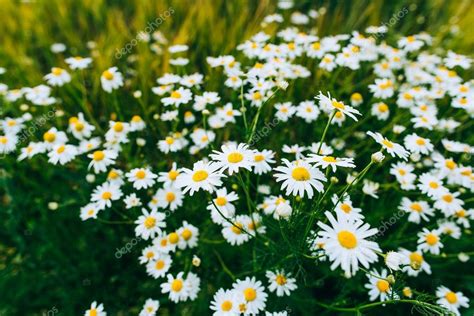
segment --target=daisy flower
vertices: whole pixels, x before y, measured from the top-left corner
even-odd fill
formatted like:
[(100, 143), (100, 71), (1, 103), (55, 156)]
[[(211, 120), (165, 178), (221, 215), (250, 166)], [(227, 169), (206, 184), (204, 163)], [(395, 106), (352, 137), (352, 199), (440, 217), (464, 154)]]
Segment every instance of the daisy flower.
[(239, 198), (235, 192), (227, 192), (226, 187), (216, 190), (215, 196), (217, 197), (212, 200), (206, 208), (211, 211), (211, 217), (213, 221), (217, 224), (221, 224), (226, 220), (221, 216), (223, 215), (227, 218), (232, 218), (235, 213), (235, 207), (232, 202), (236, 202)]
[(244, 280), (237, 280), (233, 285), (234, 290), (243, 294), (245, 302), (245, 314), (257, 314), (265, 310), (267, 297), (267, 293), (265, 293), (264, 288), (261, 282), (256, 280), (255, 277), (248, 277)]
[(381, 135), (380, 133), (368, 131), (367, 135), (371, 136), (375, 141), (381, 145), (383, 149), (387, 150), (388, 153), (393, 157), (397, 156), (402, 159), (407, 160), (407, 158), (409, 154), (402, 146), (389, 140)]
[(160, 253), (155, 245), (151, 245), (146, 247), (142, 250), (141, 255), (139, 258), (140, 265), (141, 264), (145, 264), (149, 262), (153, 261), (157, 258), (158, 258), (159, 253)]
[(174, 161), (171, 168), (168, 172), (159, 172), (157, 181), (160, 182), (164, 183), (164, 185), (169, 185), (173, 184), (175, 180), (176, 180), (180, 173), (180, 169), (177, 168), (177, 165)]
[(245, 303), (244, 296), (240, 293), (234, 290), (229, 290), (219, 289), (214, 295), (210, 307), (211, 310), (214, 311), (212, 315), (215, 316), (237, 316), (241, 314), (240, 305)]
[(139, 316), (155, 316), (160, 306), (159, 302), (158, 300), (154, 300), (150, 298), (148, 299), (147, 299), (142, 309), (139, 314)]
[(186, 194), (188, 191), (191, 196), (201, 189), (212, 193), (217, 187), (222, 185), (221, 178), (226, 176), (218, 171), (220, 167), (216, 164), (202, 161), (199, 161), (193, 164), (193, 169), (183, 168), (182, 172), (177, 178), (175, 184), (177, 188), (184, 188), (182, 193)]
[(332, 260), (331, 271), (340, 266), (348, 276), (353, 276), (358, 271), (360, 263), (365, 269), (369, 268), (369, 264), (375, 262), (378, 258), (376, 252), (381, 252), (378, 244), (366, 239), (377, 234), (377, 229), (370, 228), (369, 224), (358, 221), (350, 222), (339, 217), (336, 220), (330, 212), (324, 212), (331, 225), (331, 226), (319, 221), (318, 225), (322, 230), (317, 233), (324, 243), (324, 249), (331, 262)]
[(315, 163), (315, 166), (324, 169), (331, 167), (333, 172), (335, 172), (337, 167), (341, 167), (354, 168), (355, 166), (353, 162), (353, 158), (339, 158), (331, 156), (322, 156), (318, 155), (310, 154), (306, 160), (307, 162), (311, 163)]
[(158, 176), (152, 172), (147, 168), (134, 168), (127, 173), (126, 176), (128, 179), (128, 181), (133, 183), (133, 187), (138, 190), (141, 189), (145, 189), (150, 187), (154, 185), (155, 184), (155, 180)]
[(423, 227), (423, 231), (419, 233), (418, 234), (419, 239), (418, 240), (418, 250), (422, 251), (423, 252), (428, 252), (432, 254), (437, 255), (440, 253), (440, 248), (444, 247), (440, 240), (440, 232), (437, 230), (433, 230), (431, 231)]
[(167, 276), (167, 281), (161, 284), (161, 292), (164, 294), (168, 293), (169, 299), (174, 302), (177, 303), (181, 301), (185, 301), (188, 298), (189, 290), (185, 285), (185, 281), (183, 277), (184, 272), (179, 272), (175, 277), (169, 273)]
[(435, 197), (440, 196), (446, 193), (449, 193), (448, 189), (444, 186), (442, 181), (440, 177), (427, 173), (421, 174), (418, 180), (420, 183), (418, 184), (418, 188), (420, 189), (422, 193), (426, 194), (431, 197)]
[(337, 214), (337, 216), (343, 219), (345, 218), (348, 221), (353, 221), (362, 220), (364, 217), (361, 212), (363, 211), (359, 208), (355, 208), (352, 204), (352, 202), (349, 195), (347, 194), (346, 193), (341, 201), (339, 201), (339, 197), (335, 194), (334, 194), (331, 200), (332, 200), (333, 204), (335, 204), (335, 210)]
[(253, 154), (252, 150), (248, 149), (248, 145), (241, 143), (237, 145), (233, 143), (221, 146), (221, 152), (214, 150), (214, 154), (209, 155), (215, 162), (215, 166), (219, 168), (223, 172), (227, 170), (230, 176), (231, 174), (239, 172), (239, 168), (243, 168), (251, 171), (253, 164)]
[(86, 156), (92, 160), (89, 164), (88, 169), (93, 168), (95, 173), (98, 173), (107, 171), (107, 167), (115, 163), (115, 159), (118, 157), (118, 153), (114, 150), (104, 149), (106, 150), (97, 150)]
[(107, 315), (105, 311), (104, 310), (103, 304), (97, 304), (97, 302), (95, 300), (93, 303), (92, 301), (91, 307), (85, 312), (84, 316), (105, 316)]
[(52, 163), (53, 164), (59, 164), (63, 165), (73, 160), (76, 156), (78, 154), (77, 149), (75, 146), (67, 144), (59, 144), (54, 146), (50, 152), (48, 154), (48, 158), (49, 156), (48, 162)]
[(102, 210), (106, 208), (110, 208), (112, 204), (112, 201), (118, 200), (122, 197), (122, 192), (120, 189), (119, 185), (107, 182), (106, 182), (94, 189), (93, 194), (92, 192), (91, 200), (96, 203), (99, 210)]
[(276, 292), (276, 295), (280, 297), (283, 296), (289, 296), (291, 292), (295, 290), (297, 287), (296, 283), (296, 279), (290, 277), (292, 275), (282, 270), (278, 270), (275, 272), (269, 271), (265, 272), (269, 282), (268, 290), (271, 292)]
[(197, 246), (198, 242), (199, 231), (198, 228), (190, 224), (186, 221), (183, 221), (183, 225), (176, 232), (180, 237), (177, 247), (180, 249), (193, 248)]
[(382, 268), (381, 274), (374, 270), (369, 274), (367, 274), (369, 281), (365, 286), (369, 291), (370, 301), (374, 301), (379, 297), (381, 302), (392, 299), (393, 294), (392, 289), (390, 283), (386, 280), (387, 276), (387, 270)]
[(92, 59), (90, 58), (85, 58), (78, 56), (74, 56), (76, 57), (70, 57), (65, 59), (65, 61), (69, 66), (72, 70), (81, 69), (85, 69), (92, 63)]
[(103, 72), (100, 79), (103, 90), (109, 93), (111, 93), (113, 89), (114, 90), (119, 88), (119, 87), (123, 86), (124, 83), (122, 74), (118, 71), (117, 67), (111, 67)]
[(91, 218), (96, 219), (97, 219), (97, 215), (99, 211), (97, 208), (95, 203), (92, 203), (80, 208), (80, 218), (84, 221)]
[(158, 199), (158, 203), (157, 206), (161, 208), (168, 208), (172, 211), (176, 210), (178, 207), (182, 206), (183, 202), (183, 196), (182, 191), (171, 185), (166, 186), (162, 189), (159, 189), (156, 194), (156, 198)]
[(258, 175), (264, 174), (270, 172), (272, 169), (270, 165), (270, 163), (275, 163), (275, 160), (273, 158), (275, 154), (273, 151), (269, 150), (265, 150), (259, 151), (255, 150), (253, 154), (253, 172)]
[(437, 303), (441, 306), (447, 308), (451, 312), (458, 316), (461, 315), (459, 311), (460, 307), (469, 308), (469, 299), (461, 292), (453, 292), (448, 288), (444, 286), (439, 286), (436, 291), (436, 295), (438, 298)]
[(142, 205), (140, 198), (139, 199), (135, 193), (132, 193), (124, 198), (124, 202), (126, 205), (126, 209), (129, 209), (134, 207), (138, 207)]
[(427, 202), (423, 201), (413, 201), (403, 196), (399, 209), (409, 213), (408, 221), (418, 224), (422, 221), (421, 220), (427, 221), (431, 220), (428, 218), (434, 215), (434, 212)]
[(192, 100), (192, 95), (191, 90), (181, 87), (171, 92), (169, 97), (162, 98), (161, 100), (165, 106), (173, 105), (177, 107), (181, 104), (185, 104)]
[(151, 276), (156, 279), (163, 277), (164, 277), (170, 268), (172, 263), (172, 260), (170, 255), (162, 252), (158, 252), (153, 258), (152, 260), (147, 263), (146, 268), (147, 273)]
[(277, 182), (282, 182), (281, 188), (286, 190), (286, 195), (296, 195), (303, 197), (306, 195), (311, 199), (314, 193), (314, 189), (319, 192), (322, 192), (324, 188), (322, 182), (327, 180), (323, 173), (316, 167), (311, 165), (305, 161), (301, 160), (298, 160), (291, 162), (286, 159), (283, 159), (284, 166), (280, 166), (274, 169), (276, 172), (275, 177)]
[(232, 219), (232, 223), (225, 221), (221, 224), (223, 225), (222, 232), (223, 237), (232, 245), (240, 245), (248, 241), (251, 237), (245, 231), (245, 227), (248, 221), (248, 217), (244, 215), (239, 215)]
[(416, 276), (422, 271), (428, 274), (431, 274), (431, 269), (429, 264), (425, 260), (422, 252), (417, 250), (412, 252), (403, 248), (398, 252), (403, 255), (405, 258), (406, 265), (401, 270), (405, 272), (410, 276)]
[(427, 155), (431, 152), (432, 152), (434, 147), (430, 140), (426, 138), (423, 138), (414, 133), (413, 133), (409, 135), (407, 135), (404, 139), (404, 144), (407, 149), (411, 152), (413, 153)]
[(166, 222), (164, 221), (165, 217), (165, 214), (153, 210), (149, 212), (143, 207), (142, 213), (139, 217), (134, 223), (138, 225), (135, 228), (135, 234), (146, 240), (148, 240), (150, 237), (153, 238), (158, 234), (159, 234), (163, 231), (161, 229), (166, 227)]
[(336, 100), (337, 99), (331, 98), (330, 94), (328, 92), (328, 96), (326, 96), (320, 91), (318, 96), (314, 97), (319, 100), (320, 107), (330, 113), (334, 113), (334, 111), (343, 113), (343, 114), (348, 116), (355, 120), (356, 121), (358, 120), (355, 115), (361, 115), (359, 111), (352, 107), (353, 106), (344, 105), (344, 103)]
[(53, 67), (51, 70), (51, 73), (47, 74), (44, 78), (50, 86), (61, 86), (71, 81), (71, 77), (69, 73), (65, 70), (61, 68), (57, 67)]

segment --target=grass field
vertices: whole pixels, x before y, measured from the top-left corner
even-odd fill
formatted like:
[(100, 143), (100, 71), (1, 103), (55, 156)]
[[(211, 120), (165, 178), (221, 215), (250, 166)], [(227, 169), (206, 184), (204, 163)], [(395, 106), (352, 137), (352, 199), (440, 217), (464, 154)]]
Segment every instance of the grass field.
[[(286, 315), (409, 315), (449, 315), (437, 302), (436, 291), (441, 285), (461, 292), (471, 300), (470, 307), (460, 307), (460, 315), (473, 315), (474, 281), (472, 259), (463, 263), (458, 254), (474, 255), (470, 225), (474, 219), (474, 179), (460, 185), (453, 175), (430, 163), (436, 160), (435, 150), (455, 162), (454, 172), (471, 170), (474, 141), (472, 120), (474, 99), (473, 68), (451, 67), (460, 79), (447, 88), (435, 78), (444, 62), (419, 58), (421, 50), (444, 58), (449, 50), (474, 58), (474, 6), (471, 1), (295, 1), (292, 10), (281, 10), (277, 1), (207, 0), (185, 1), (124, 1), (118, 0), (12, 1), (0, 0), (0, 65), (6, 72), (0, 75), (0, 105), (1, 135), (7, 135), (7, 118), (26, 118), (21, 136), (12, 150), (0, 149), (0, 315), (83, 315), (94, 300), (104, 304), (107, 315), (138, 315), (149, 297), (161, 302), (157, 315), (211, 315), (210, 303), (219, 289), (230, 289), (236, 280), (254, 276), (267, 287), (267, 270), (283, 269), (294, 277), (298, 287), (290, 296), (278, 297), (268, 289), (267, 312), (286, 311)], [(148, 165), (155, 174), (169, 171), (173, 164), (192, 169), (194, 163), (207, 158), (228, 141), (252, 144), (251, 149), (270, 149), (276, 154), (271, 173), (259, 176), (243, 168), (233, 175), (227, 172), (223, 187), (238, 194), (236, 214), (250, 218), (254, 227), (256, 212), (266, 230), (251, 229), (250, 240), (239, 246), (231, 245), (220, 230), (239, 228), (234, 217), (217, 224), (210, 219), (208, 206), (216, 208), (213, 192), (183, 193), (183, 204), (172, 211), (169, 205), (159, 208), (166, 216), (166, 233), (173, 233), (186, 221), (199, 229), (198, 245), (171, 251), (173, 263), (169, 274), (194, 272), (201, 280), (197, 297), (176, 304), (161, 288), (167, 277), (154, 279), (138, 259), (151, 241), (135, 233), (135, 221), (142, 213), (141, 207), (126, 209), (123, 201), (115, 201), (112, 208), (101, 211), (97, 219), (80, 220), (80, 209), (91, 202), (91, 192), (107, 180), (107, 172), (93, 172), (89, 165), (91, 158), (84, 152), (69, 163), (52, 165), (45, 150), (33, 158), (18, 161), (19, 154), (31, 142), (46, 142), (45, 132), (54, 127), (63, 132), (76, 125), (69, 119), (81, 111), (103, 145), (120, 153), (113, 167), (125, 173)], [(408, 61), (388, 76), (395, 82), (395, 95), (377, 98), (368, 87), (381, 77), (373, 67), (386, 57), (381, 52), (374, 60), (362, 62), (357, 69), (339, 66), (330, 71), (321, 68), (321, 58), (310, 58), (305, 54), (284, 58), (309, 70), (306, 78), (264, 78), (265, 84), (277, 82), (261, 93), (266, 97), (262, 106), (252, 106), (251, 95), (260, 88), (250, 80), (241, 88), (232, 89), (224, 84), (231, 74), (209, 64), (208, 57), (232, 55), (244, 72), (256, 67), (278, 68), (266, 58), (248, 56), (238, 46), (262, 30), (269, 35), (268, 43), (287, 43), (277, 33), (291, 25), (291, 14), (297, 11), (307, 15), (318, 14), (306, 24), (296, 25), (301, 33), (323, 37), (365, 31), (368, 26), (387, 25), (388, 33), (371, 37), (376, 43), (397, 47), (399, 39), (424, 32), (432, 36), (432, 42), (415, 51), (403, 50), (405, 59), (427, 70), (429, 81), (407, 80), (420, 69), (408, 69)], [(334, 211), (347, 189), (355, 207), (361, 208), (365, 223), (384, 231), (377, 239), (379, 260), (348, 279), (341, 268), (330, 269), (331, 260), (307, 240), (310, 230), (317, 234), (328, 220), (323, 211)], [(457, 217), (433, 206), (437, 200), (416, 188), (408, 189), (389, 170), (401, 160), (372, 138), (365, 136), (367, 131), (379, 132), (402, 146), (406, 135), (415, 133), (431, 141), (436, 148), (420, 158), (410, 157), (416, 177), (428, 172), (438, 175), (451, 193), (458, 192), (467, 213), (467, 225), (459, 222)], [(441, 253), (425, 252), (433, 273), (414, 276), (398, 270), (389, 271), (395, 282), (385, 275), (392, 294), (384, 308), (378, 297), (371, 302), (365, 285), (373, 270), (388, 269), (382, 257), (390, 250), (416, 249), (422, 228), (439, 231), (439, 220), (452, 221), (461, 233), (458, 240), (443, 234)], [(283, 145), (310, 146), (323, 140), (334, 149), (334, 156), (353, 158), (354, 168), (338, 167), (336, 173), (319, 166), (326, 179), (322, 190), (311, 197), (306, 194), (288, 194), (274, 176), (283, 159), (301, 159)], [(273, 123), (279, 104), (286, 102), (297, 105), (306, 100), (314, 101), (320, 90), (349, 106), (356, 91), (364, 98), (355, 122), (349, 116), (338, 126), (332, 121), (336, 115), (319, 105), (320, 117), (309, 123), (296, 116)], [(221, 99), (215, 104), (207, 104), (205, 112), (193, 106), (193, 100), (176, 107), (176, 118), (163, 119), (174, 106), (166, 106), (162, 96), (152, 92), (159, 78), (169, 72), (183, 77), (197, 72), (203, 74), (203, 84), (188, 88), (194, 97), (213, 90)], [(6, 95), (17, 89), (45, 84), (52, 67), (60, 67), (71, 75), (70, 83), (51, 87), (54, 104), (43, 107), (24, 97), (10, 102)], [(104, 141), (105, 133), (113, 129), (110, 121), (130, 122), (138, 114), (147, 127), (134, 133), (120, 149)], [(402, 197), (427, 202), (437, 211), (428, 221), (410, 222), (406, 214), (397, 216)], [(411, 121), (422, 102), (435, 109), (437, 120), (451, 118), (461, 124), (450, 131), (435, 123), (431, 129), (417, 126)], [(427, 88), (441, 87), (444, 96), (434, 100), (430, 97), (406, 107), (400, 106), (396, 96), (416, 86)], [(259, 207), (266, 199), (265, 188), (275, 196), (282, 195), (292, 207), (291, 217), (276, 219)], [(107, 94), (100, 80), (109, 67), (117, 67), (124, 77), (122, 86)], [(145, 207), (162, 184), (158, 182), (148, 189), (136, 189), (125, 179), (122, 198), (136, 192)], [(227, 103), (242, 115), (222, 127), (213, 125), (212, 116)], [(188, 143), (179, 151), (166, 153), (156, 145), (171, 136), (178, 140), (180, 132)], [(213, 131), (216, 138), (194, 152), (193, 133), (198, 129)], [(92, 57), (92, 64), (84, 70), (72, 71), (65, 59), (71, 56)], [(462, 83), (471, 90), (462, 94), (470, 104), (463, 109), (452, 106), (458, 95), (450, 91)], [(351, 176), (380, 183), (377, 199), (369, 196), (362, 180), (351, 182)], [(387, 121), (372, 112), (373, 103), (384, 101), (391, 110)], [(472, 146), (463, 153), (449, 150), (441, 144), (446, 139)], [(263, 19), (277, 12), (285, 22), (262, 25)], [(385, 160), (377, 164), (370, 155), (384, 148)], [(167, 49), (183, 43), (189, 48), (175, 55)], [(65, 52), (51, 52), (53, 43), (64, 43)], [(190, 60), (186, 66), (175, 66), (176, 55)], [(67, 132), (71, 144), (78, 149), (80, 139)], [(187, 124), (185, 111), (193, 114), (197, 120)], [(403, 294), (405, 286), (413, 290), (411, 298)], [(403, 133), (394, 132), (398, 125), (407, 129)], [(200, 257), (200, 265), (193, 261), (194, 256)], [(318, 148), (306, 152), (322, 153)]]

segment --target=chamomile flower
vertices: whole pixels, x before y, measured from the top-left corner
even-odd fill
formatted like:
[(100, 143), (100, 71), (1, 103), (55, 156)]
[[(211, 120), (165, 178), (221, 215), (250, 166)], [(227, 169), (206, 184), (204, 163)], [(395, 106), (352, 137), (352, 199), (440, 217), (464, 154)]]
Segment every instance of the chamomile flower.
[(130, 209), (134, 207), (138, 207), (142, 205), (142, 203), (139, 197), (134, 193), (133, 193), (129, 195), (128, 195), (124, 198), (124, 202), (126, 206), (126, 209)]
[(426, 138), (421, 137), (414, 133), (413, 134), (407, 135), (404, 139), (404, 144), (407, 149), (411, 152), (413, 153), (427, 155), (431, 152), (432, 152), (434, 147), (430, 140)]
[(78, 154), (77, 149), (75, 146), (67, 144), (59, 144), (54, 146), (50, 152), (48, 154), (48, 158), (49, 156), (48, 162), (52, 163), (53, 164), (59, 164), (63, 165), (73, 160), (76, 156)]
[(133, 183), (133, 187), (138, 190), (141, 189), (145, 189), (150, 187), (154, 185), (155, 184), (155, 180), (157, 177), (157, 175), (153, 173), (150, 169), (146, 168), (134, 168), (127, 173), (126, 176), (128, 179), (128, 181)]
[(354, 275), (359, 269), (359, 264), (365, 268), (369, 268), (369, 264), (378, 260), (376, 252), (381, 251), (377, 243), (366, 239), (377, 234), (377, 229), (370, 228), (369, 224), (358, 221), (348, 221), (338, 216), (337, 219), (329, 212), (324, 212), (331, 225), (331, 226), (319, 221), (318, 225), (322, 230), (318, 232), (318, 235), (324, 243), (325, 252), (332, 263), (331, 270), (333, 270), (340, 266), (345, 273), (350, 276)]
[(431, 274), (431, 269), (430, 265), (426, 262), (422, 252), (417, 250), (412, 252), (408, 250), (404, 249), (400, 249), (399, 251), (405, 258), (406, 265), (401, 270), (405, 272), (410, 276), (416, 276), (422, 271), (428, 274)]
[(220, 170), (220, 166), (213, 163), (206, 162), (202, 161), (199, 161), (193, 164), (193, 169), (183, 168), (182, 171), (175, 181), (176, 188), (183, 188), (183, 192), (185, 195), (188, 191), (191, 196), (196, 192), (202, 189), (209, 192), (213, 192), (216, 188), (222, 185), (221, 178), (225, 176), (217, 170)]
[(193, 248), (197, 246), (198, 242), (199, 231), (198, 228), (190, 224), (186, 221), (184, 221), (182, 227), (179, 228), (176, 233), (180, 236), (180, 238), (177, 247), (180, 249)]
[(171, 256), (168, 254), (161, 252), (157, 252), (159, 253), (154, 254), (154, 255), (151, 261), (149, 261), (146, 265), (146, 270), (149, 275), (156, 279), (163, 277), (164, 277), (169, 270), (171, 266), (172, 262)]
[(444, 286), (439, 286), (436, 291), (436, 295), (438, 298), (437, 302), (440, 306), (444, 307), (457, 316), (461, 315), (459, 311), (460, 307), (469, 308), (469, 299), (461, 292), (455, 292)]
[(110, 182), (106, 182), (94, 189), (93, 194), (92, 192), (91, 200), (96, 203), (98, 210), (102, 210), (106, 208), (110, 208), (112, 204), (112, 201), (118, 200), (122, 197), (122, 192), (120, 189), (119, 185)]
[(353, 221), (362, 220), (364, 217), (361, 212), (363, 211), (359, 208), (354, 207), (350, 198), (348, 194), (346, 194), (340, 201), (338, 195), (334, 194), (331, 200), (332, 200), (333, 204), (335, 204), (335, 210), (337, 214), (337, 216), (341, 218), (345, 218), (348, 221)]
[(231, 175), (238, 172), (241, 167), (250, 171), (254, 161), (253, 156), (253, 152), (249, 149), (247, 144), (241, 143), (237, 145), (233, 143), (221, 146), (221, 152), (215, 151), (210, 156), (215, 162), (215, 166), (219, 168), (222, 172), (227, 170), (230, 176)]
[(150, 298), (148, 299), (147, 299), (142, 309), (139, 314), (139, 316), (155, 316), (160, 306), (159, 302), (158, 300), (154, 300)]
[(152, 245), (146, 247), (142, 250), (141, 255), (139, 258), (140, 265), (141, 264), (145, 264), (154, 260), (157, 258), (160, 252), (158, 250), (156, 246)]
[(229, 221), (225, 221), (221, 224), (223, 225), (222, 232), (223, 237), (232, 245), (240, 245), (246, 242), (250, 239), (249, 233), (246, 230), (245, 226), (248, 221), (248, 217), (243, 215), (239, 215)]
[(92, 59), (87, 57), (84, 57), (77, 56), (73, 57), (70, 57), (65, 59), (65, 61), (69, 66), (72, 70), (81, 69), (79, 70), (88, 68), (91, 63), (92, 63)]
[(169, 299), (176, 303), (187, 300), (189, 293), (189, 289), (185, 285), (184, 272), (179, 272), (175, 277), (169, 273), (167, 276), (167, 281), (161, 284), (161, 292), (164, 294), (168, 293)]
[(84, 316), (106, 316), (107, 314), (104, 310), (103, 304), (98, 304), (95, 300), (91, 305), (89, 309), (85, 312)]
[(146, 240), (153, 238), (157, 235), (161, 233), (162, 229), (166, 227), (166, 222), (164, 221), (165, 217), (165, 214), (155, 211), (157, 210), (148, 211), (143, 207), (142, 213), (134, 223), (138, 225), (135, 228), (135, 234)]
[(51, 73), (47, 74), (44, 78), (48, 83), (49, 85), (54, 86), (61, 86), (71, 81), (71, 77), (69, 73), (64, 69), (58, 67), (54, 67), (51, 69)]
[(233, 203), (239, 199), (238, 195), (234, 192), (228, 192), (225, 187), (220, 189), (216, 190), (215, 195), (217, 197), (212, 200), (206, 208), (211, 211), (211, 217), (214, 223), (218, 224), (222, 224), (226, 219), (222, 217), (231, 218), (235, 215), (235, 207)]
[(307, 159), (306, 161), (310, 163), (314, 163), (316, 167), (320, 167), (323, 169), (327, 169), (325, 168), (331, 167), (332, 171), (335, 172), (338, 166), (339, 167), (355, 168), (355, 166), (353, 162), (353, 158), (339, 158), (331, 156), (322, 156), (318, 155), (310, 154)]
[(253, 172), (258, 175), (264, 174), (270, 172), (272, 169), (270, 165), (270, 163), (275, 163), (275, 160), (273, 158), (275, 154), (273, 151), (269, 150), (264, 150), (260, 151), (254, 151), (253, 156)]
[(161, 100), (165, 106), (173, 105), (177, 107), (182, 104), (185, 104), (191, 101), (192, 98), (192, 94), (190, 90), (182, 87), (181, 87), (176, 90), (172, 91), (169, 96), (162, 99)]
[(358, 120), (356, 115), (360, 115), (360, 112), (351, 106), (346, 105), (342, 102), (332, 98), (330, 94), (326, 96), (321, 92), (319, 92), (319, 96), (314, 97), (319, 100), (320, 108), (330, 113), (334, 113), (339, 112), (350, 117), (356, 121)]
[(182, 206), (183, 202), (183, 195), (181, 191), (172, 185), (165, 185), (163, 189), (159, 189), (156, 194), (156, 198), (158, 199), (158, 207), (164, 208), (168, 208), (172, 211), (176, 210), (178, 207)]
[(316, 167), (309, 164), (309, 163), (302, 160), (298, 160), (291, 162), (286, 159), (281, 160), (285, 164), (274, 169), (275, 173), (274, 176), (277, 182), (282, 182), (281, 189), (286, 190), (286, 194), (303, 197), (306, 195), (310, 198), (312, 198), (315, 190), (319, 192), (322, 192), (324, 188), (322, 182), (327, 180), (323, 173)]
[(378, 297), (382, 301), (390, 300), (392, 296), (392, 289), (390, 284), (387, 280), (387, 270), (382, 269), (381, 274), (374, 270), (368, 276), (369, 282), (365, 286), (369, 291), (370, 301), (375, 301)]
[(112, 67), (102, 72), (100, 79), (103, 90), (109, 93), (110, 93), (114, 90), (119, 88), (119, 87), (123, 86), (124, 83), (122, 74), (119, 72), (117, 67)]
[(254, 277), (250, 278), (248, 277), (244, 280), (237, 280), (233, 285), (234, 290), (243, 294), (245, 302), (246, 309), (244, 311), (245, 314), (257, 314), (265, 310), (267, 297), (269, 295), (264, 291), (264, 287), (260, 281), (257, 281)]
[(436, 230), (429, 231), (428, 229), (424, 228), (423, 227), (423, 231), (418, 234), (419, 239), (418, 240), (418, 249), (423, 252), (428, 252), (432, 254), (437, 255), (440, 253), (440, 248), (444, 247), (440, 240), (440, 232)]
[(211, 303), (210, 308), (213, 312), (212, 316), (237, 316), (241, 314), (240, 305), (244, 303), (244, 295), (234, 290), (229, 290), (219, 289), (214, 295)]
[(428, 218), (434, 215), (434, 211), (433, 210), (426, 201), (413, 201), (403, 196), (399, 209), (409, 213), (408, 221), (418, 224), (422, 221), (421, 220), (427, 221), (431, 220)]
[(92, 160), (89, 164), (88, 169), (93, 168), (95, 173), (98, 173), (107, 171), (107, 167), (115, 163), (115, 159), (119, 156), (117, 152), (113, 150), (106, 149), (104, 150), (97, 150), (86, 156)]
[(80, 208), (80, 218), (84, 221), (91, 218), (96, 219), (99, 212), (99, 211), (97, 208), (95, 203), (92, 203)]
[(381, 145), (382, 145), (383, 150), (384, 149), (393, 157), (397, 156), (407, 161), (408, 153), (403, 146), (400, 145), (389, 140), (380, 134), (380, 133), (368, 131), (367, 135), (371, 136), (375, 141)]
[(276, 292), (276, 295), (280, 297), (283, 296), (289, 296), (291, 292), (295, 290), (297, 287), (296, 283), (296, 279), (290, 277), (292, 275), (282, 270), (278, 270), (274, 272), (270, 271), (265, 272), (269, 282), (268, 290), (271, 292)]

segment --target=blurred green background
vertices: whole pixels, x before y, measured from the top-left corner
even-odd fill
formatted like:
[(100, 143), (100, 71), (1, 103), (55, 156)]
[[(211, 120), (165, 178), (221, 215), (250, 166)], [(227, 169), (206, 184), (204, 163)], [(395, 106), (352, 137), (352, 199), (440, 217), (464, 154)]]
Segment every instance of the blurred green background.
[[(32, 163), (18, 163), (11, 159), (0, 160), (0, 290), (0, 315), (40, 315), (56, 309), (60, 315), (80, 315), (94, 299), (103, 302), (110, 315), (130, 315), (138, 312), (147, 297), (162, 299), (158, 282), (147, 276), (144, 267), (139, 265), (137, 258), (142, 247), (133, 247), (132, 252), (117, 259), (114, 252), (133, 239), (133, 226), (108, 226), (95, 221), (81, 222), (78, 213), (93, 187), (83, 181), (84, 173), (75, 167), (49, 167), (43, 157)], [(40, 84), (44, 75), (53, 66), (64, 65), (63, 58), (71, 55), (94, 56), (93, 67), (88, 78), (94, 114), (103, 118), (107, 104), (98, 90), (100, 73), (107, 67), (117, 66), (122, 70), (131, 67), (136, 72), (127, 74), (129, 91), (142, 90), (146, 96), (158, 76), (171, 70), (166, 52), (162, 55), (155, 54), (148, 43), (141, 42), (134, 50), (136, 60), (125, 57), (118, 60), (114, 58), (115, 51), (127, 43), (151, 21), (172, 6), (174, 14), (158, 28), (171, 43), (185, 43), (189, 45), (190, 69), (208, 73), (205, 57), (234, 53), (237, 45), (258, 31), (263, 17), (275, 11), (276, 1), (230, 1), (220, 0), (172, 1), (128, 1), (82, 0), (12, 1), (0, 0), (0, 67), (7, 68), (7, 73), (0, 77), (0, 81), (13, 88)], [(474, 6), (471, 0), (457, 1), (434, 0), (430, 1), (296, 1), (295, 9), (304, 12), (325, 7), (327, 13), (318, 18), (314, 26), (319, 36), (364, 30), (366, 26), (383, 24), (404, 7), (409, 8), (409, 14), (391, 28), (387, 40), (400, 34), (407, 35), (425, 31), (435, 36), (434, 47), (441, 44), (444, 49), (452, 49), (459, 53), (472, 54), (474, 47)], [(210, 278), (217, 284), (230, 284), (215, 262), (217, 258), (213, 257), (203, 257), (203, 266), (198, 272), (203, 280), (200, 302), (209, 302), (215, 288), (205, 282)], [(180, 314), (208, 315), (208, 304), (180, 303)], [(67, 54), (51, 54), (50, 44), (61, 42), (67, 45)], [(200, 248), (201, 254), (213, 254), (213, 248), (225, 253), (226, 245), (204, 245)], [(221, 76), (210, 76), (206, 88), (221, 90)], [(456, 276), (451, 273), (427, 281), (432, 288)], [(474, 293), (474, 279), (466, 269), (464, 280)], [(291, 314), (297, 315), (310, 308), (294, 300), (293, 305), (299, 305)], [(52, 201), (60, 202), (59, 209), (52, 211), (46, 206)], [(309, 89), (300, 89), (301, 99), (315, 93)], [(332, 286), (337, 287), (344, 284), (344, 279), (334, 279)], [(162, 312), (173, 315), (179, 313), (171, 306)], [(189, 212), (201, 212), (188, 200)], [(87, 48), (87, 41), (95, 41), (96, 47), (92, 49)], [(78, 111), (74, 106), (64, 104), (65, 110)], [(274, 308), (285, 309), (287, 303), (283, 302)], [(409, 311), (409, 307), (402, 307), (401, 314)], [(127, 107), (127, 97), (123, 96), (122, 103)], [(318, 292), (326, 301), (333, 299)], [(359, 301), (368, 300), (364, 292)], [(386, 309), (395, 313), (394, 306)], [(228, 257), (231, 263), (238, 258)]]

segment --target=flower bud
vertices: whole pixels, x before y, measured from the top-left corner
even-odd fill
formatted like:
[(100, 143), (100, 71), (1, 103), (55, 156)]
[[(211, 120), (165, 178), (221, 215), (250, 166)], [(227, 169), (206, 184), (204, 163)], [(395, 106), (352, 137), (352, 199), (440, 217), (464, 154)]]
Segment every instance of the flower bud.
[(372, 154), (371, 158), (372, 162), (377, 163), (379, 163), (383, 161), (385, 157), (382, 152), (379, 151), (377, 152), (373, 154)]

